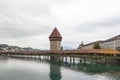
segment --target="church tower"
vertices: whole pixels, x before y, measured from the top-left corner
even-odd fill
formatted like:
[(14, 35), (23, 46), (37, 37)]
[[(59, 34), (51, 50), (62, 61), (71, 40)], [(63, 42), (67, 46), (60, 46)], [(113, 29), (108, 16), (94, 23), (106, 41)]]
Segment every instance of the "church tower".
[(49, 37), (50, 43), (50, 50), (61, 50), (61, 43), (62, 37), (60, 33), (59, 32), (56, 27), (55, 27), (53, 31)]

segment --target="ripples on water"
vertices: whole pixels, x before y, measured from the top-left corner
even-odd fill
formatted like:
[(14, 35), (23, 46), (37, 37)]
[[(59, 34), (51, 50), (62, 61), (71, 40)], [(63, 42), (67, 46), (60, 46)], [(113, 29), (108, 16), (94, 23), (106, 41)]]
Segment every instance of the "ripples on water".
[(100, 63), (102, 64), (94, 63), (93, 64), (87, 63), (82, 63), (78, 62), (73, 64), (74, 63), (67, 62), (55, 61), (40, 59), (20, 59), (10, 58), (6, 58), (2, 57), (4, 58), (0, 58), (0, 80), (120, 80), (120, 64), (110, 64)]

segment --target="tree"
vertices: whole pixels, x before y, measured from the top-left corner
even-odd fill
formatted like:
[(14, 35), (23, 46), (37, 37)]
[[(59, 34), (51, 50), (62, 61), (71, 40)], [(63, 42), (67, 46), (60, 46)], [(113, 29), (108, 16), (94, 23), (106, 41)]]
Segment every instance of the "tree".
[(116, 50), (120, 51), (120, 47), (117, 47)]
[(101, 49), (100, 44), (97, 42), (96, 42), (93, 47), (93, 49)]

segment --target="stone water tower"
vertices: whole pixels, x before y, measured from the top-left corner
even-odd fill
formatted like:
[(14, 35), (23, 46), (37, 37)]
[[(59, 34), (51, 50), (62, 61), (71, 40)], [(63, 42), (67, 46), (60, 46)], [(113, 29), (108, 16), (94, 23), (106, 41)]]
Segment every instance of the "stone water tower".
[(53, 31), (49, 37), (50, 43), (50, 50), (61, 50), (61, 43), (62, 37), (60, 33), (59, 32), (56, 27), (55, 27)]

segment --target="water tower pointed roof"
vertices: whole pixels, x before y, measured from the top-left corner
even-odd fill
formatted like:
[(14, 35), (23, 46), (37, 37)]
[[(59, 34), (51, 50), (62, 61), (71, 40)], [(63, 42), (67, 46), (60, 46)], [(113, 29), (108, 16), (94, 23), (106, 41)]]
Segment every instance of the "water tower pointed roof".
[(62, 38), (61, 34), (59, 32), (56, 27), (55, 27), (53, 31), (49, 37), (50, 38)]

